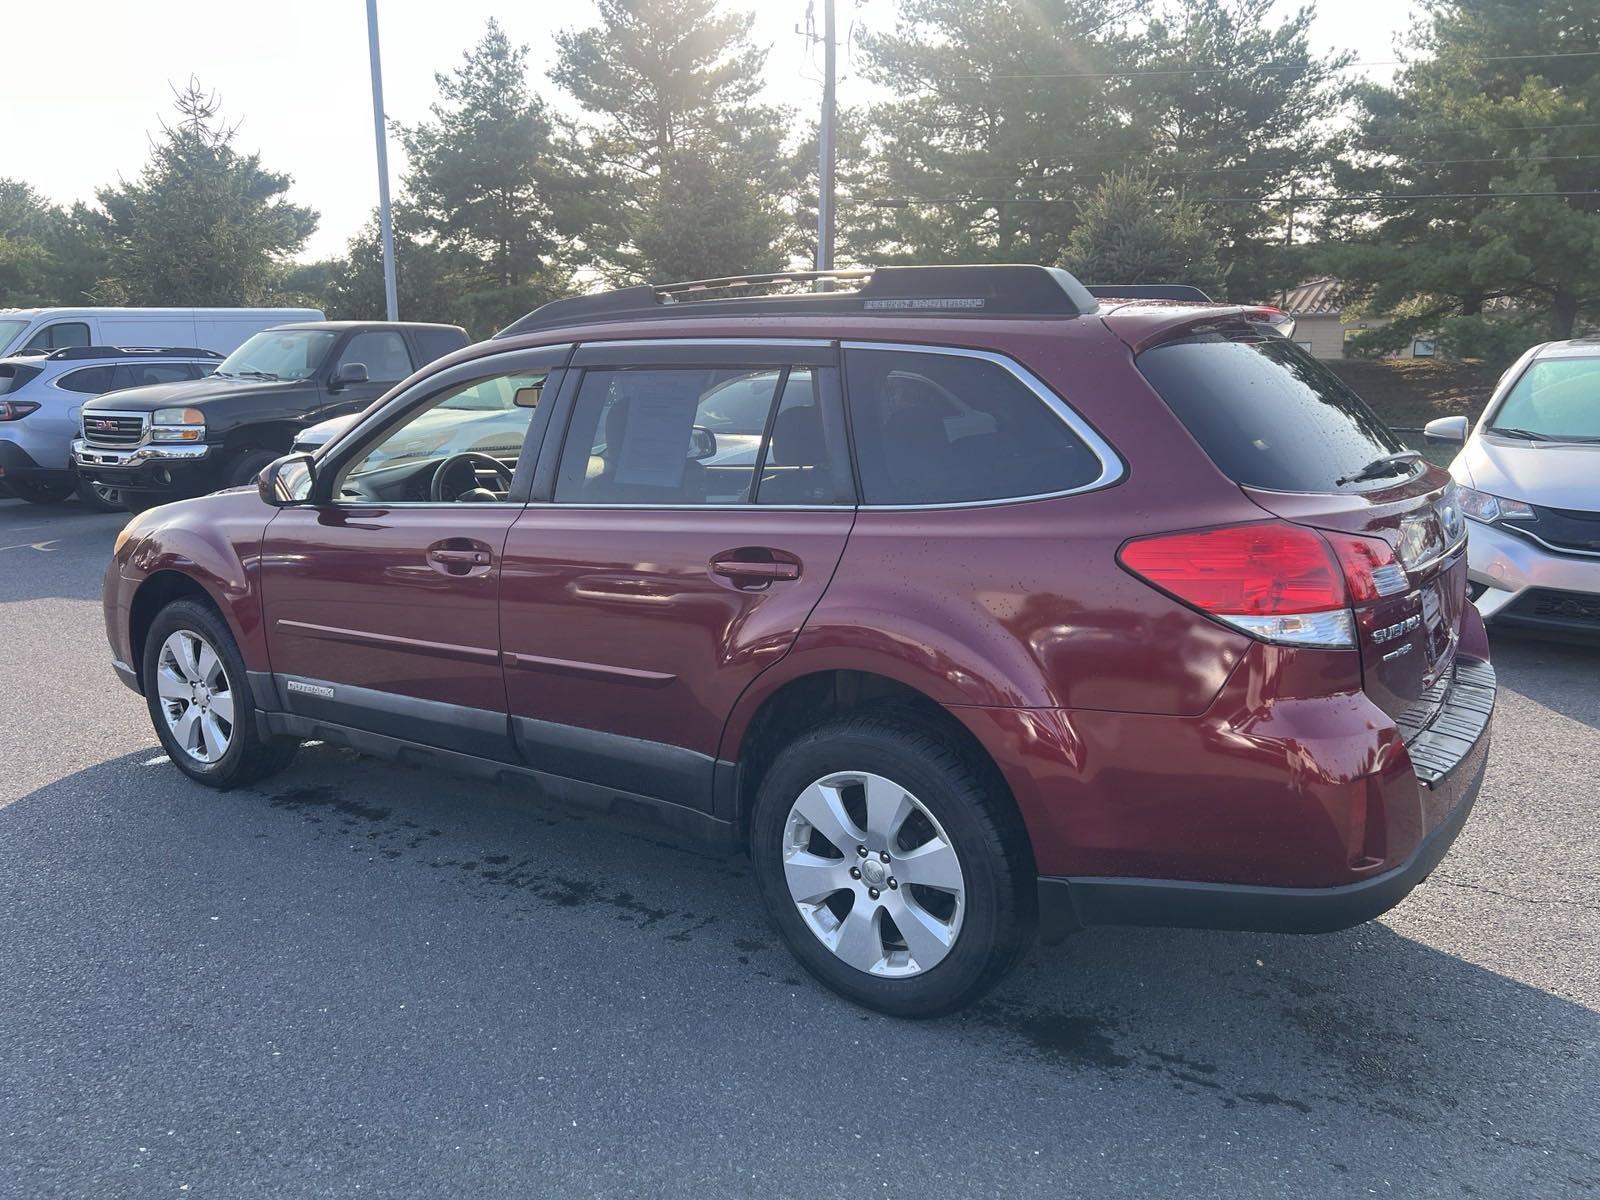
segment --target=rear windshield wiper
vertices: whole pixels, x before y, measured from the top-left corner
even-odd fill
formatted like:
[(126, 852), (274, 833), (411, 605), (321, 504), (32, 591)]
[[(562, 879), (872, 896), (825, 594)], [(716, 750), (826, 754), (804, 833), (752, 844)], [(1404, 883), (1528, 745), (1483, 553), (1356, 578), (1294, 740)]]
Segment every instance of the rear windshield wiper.
[(1358, 471), (1335, 480), (1335, 486), (1342, 486), (1346, 484), (1366, 481), (1403, 473), (1409, 473), (1412, 466), (1423, 457), (1418, 451), (1404, 451), (1381, 457), (1370, 462)]
[(1502, 427), (1494, 426), (1489, 428), (1488, 432), (1533, 441), (1546, 441), (1555, 440), (1548, 435), (1524, 429), (1512, 427)]

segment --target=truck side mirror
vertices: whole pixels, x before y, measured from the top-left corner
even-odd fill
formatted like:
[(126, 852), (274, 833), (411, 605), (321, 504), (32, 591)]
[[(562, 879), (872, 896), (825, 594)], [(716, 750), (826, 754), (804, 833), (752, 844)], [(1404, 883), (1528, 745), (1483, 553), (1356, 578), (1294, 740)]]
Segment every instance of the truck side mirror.
[(1462, 444), (1466, 441), (1469, 430), (1469, 422), (1467, 417), (1459, 415), (1434, 419), (1427, 422), (1424, 428), (1425, 439), (1430, 442)]
[(355, 362), (347, 362), (341, 364), (337, 369), (333, 378), (332, 383), (334, 391), (353, 384), (360, 384), (368, 382), (368, 371), (365, 363)]
[(315, 470), (312, 455), (307, 453), (293, 453), (270, 462), (257, 477), (258, 491), (265, 502), (275, 507), (284, 507), (306, 503), (310, 497), (315, 477)]

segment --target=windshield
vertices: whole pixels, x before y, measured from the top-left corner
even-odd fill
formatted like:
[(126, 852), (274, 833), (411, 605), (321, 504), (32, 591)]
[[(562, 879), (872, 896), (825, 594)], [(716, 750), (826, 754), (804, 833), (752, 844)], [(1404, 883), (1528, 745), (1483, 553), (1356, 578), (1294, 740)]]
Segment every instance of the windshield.
[(295, 380), (307, 378), (319, 368), (339, 336), (336, 332), (304, 330), (275, 330), (255, 334), (241, 345), (221, 363), (215, 372), (217, 376)]
[(1573, 441), (1600, 441), (1600, 355), (1589, 357), (1553, 358), (1534, 362), (1518, 380), (1495, 413), (1490, 430), (1533, 435), (1554, 440)]
[(28, 327), (29, 321), (12, 319), (10, 320), (0, 320), (0, 355), (9, 350), (12, 341), (16, 339), (20, 333)]

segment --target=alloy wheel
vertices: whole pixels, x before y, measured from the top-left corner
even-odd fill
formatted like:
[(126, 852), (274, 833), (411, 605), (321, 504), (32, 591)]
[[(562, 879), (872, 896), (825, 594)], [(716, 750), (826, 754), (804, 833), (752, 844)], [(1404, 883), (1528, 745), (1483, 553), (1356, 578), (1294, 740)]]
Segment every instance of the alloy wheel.
[(880, 775), (855, 770), (831, 773), (809, 785), (793, 802), (785, 826), (782, 851), (785, 880), (797, 910), (814, 936), (844, 963), (874, 976), (909, 977), (930, 970), (948, 955), (958, 937), (965, 909), (965, 882), (960, 862), (951, 840), (929, 810), (904, 787)]
[(157, 660), (156, 685), (161, 708), (174, 740), (187, 756), (203, 764), (214, 764), (226, 754), (234, 734), (234, 705), (231, 684), (220, 656), (205, 638), (192, 630), (179, 629), (164, 641)]

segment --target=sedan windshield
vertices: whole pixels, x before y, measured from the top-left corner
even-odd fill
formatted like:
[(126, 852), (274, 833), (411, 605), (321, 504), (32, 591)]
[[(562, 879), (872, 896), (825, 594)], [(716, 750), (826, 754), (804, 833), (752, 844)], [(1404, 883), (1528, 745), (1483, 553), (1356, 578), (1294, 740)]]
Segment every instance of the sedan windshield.
[(292, 330), (263, 331), (248, 339), (223, 361), (214, 373), (218, 376), (278, 380), (295, 380), (307, 378), (318, 369), (339, 336), (334, 331)]
[(1489, 431), (1544, 440), (1569, 441), (1600, 441), (1600, 355), (1586, 357), (1553, 358), (1536, 361), (1519, 379), (1495, 413)]

